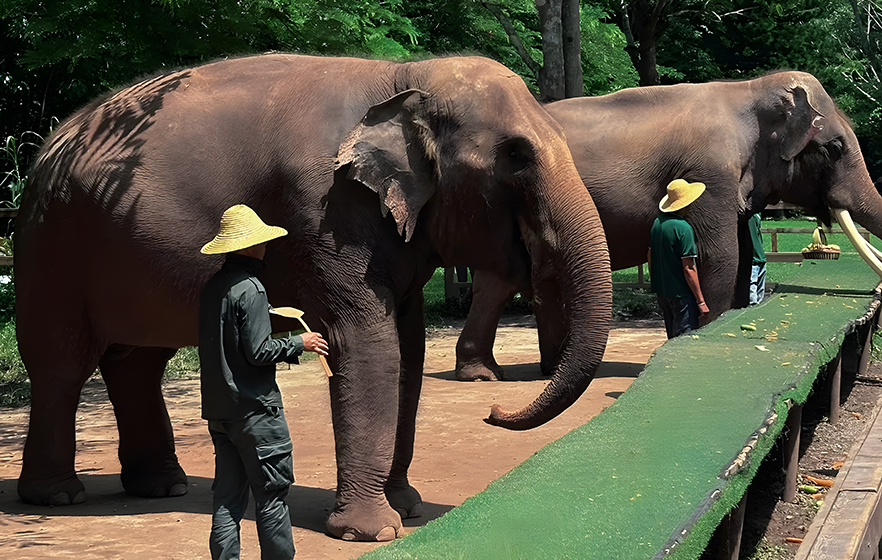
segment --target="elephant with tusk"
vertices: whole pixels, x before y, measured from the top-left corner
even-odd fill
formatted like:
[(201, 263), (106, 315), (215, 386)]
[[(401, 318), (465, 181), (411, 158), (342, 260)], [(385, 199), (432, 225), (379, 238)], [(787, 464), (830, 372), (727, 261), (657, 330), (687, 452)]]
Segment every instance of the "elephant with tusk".
[[(851, 217), (877, 236), (882, 236), (882, 198), (871, 180), (849, 119), (841, 112), (816, 78), (803, 72), (776, 72), (754, 80), (634, 88), (599, 97), (573, 98), (544, 106), (564, 129), (574, 162), (599, 212), (608, 241), (612, 270), (628, 268), (645, 262), (651, 226), (668, 182), (677, 178), (707, 184), (707, 192), (694, 204), (689, 216), (699, 243), (699, 274), (712, 319), (730, 308), (747, 306), (751, 249), (745, 231), (748, 216), (782, 200), (804, 207), (829, 225), (832, 212), (864, 259), (882, 277), (882, 256), (855, 232)], [(529, 294), (529, 267), (524, 265), (518, 274), (504, 278), (482, 271), (475, 272), (472, 307), (457, 346), (457, 380), (496, 379), (503, 375), (491, 352), (501, 308), (518, 290)], [(565, 329), (560, 328), (561, 300), (544, 297), (533, 302), (539, 328), (543, 370), (552, 371)]]

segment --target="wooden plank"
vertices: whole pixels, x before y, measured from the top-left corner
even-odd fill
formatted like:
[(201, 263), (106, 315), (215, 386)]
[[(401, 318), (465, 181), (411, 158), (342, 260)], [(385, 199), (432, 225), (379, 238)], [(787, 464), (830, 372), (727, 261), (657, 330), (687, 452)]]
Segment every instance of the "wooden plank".
[(864, 540), (864, 529), (868, 524), (877, 502), (877, 497), (876, 493), (858, 492), (841, 492), (836, 497), (836, 501), (821, 533), (814, 544), (812, 555), (807, 558), (814, 560), (848, 560), (857, 558)]
[[(777, 227), (770, 228), (761, 228), (761, 233), (773, 233), (806, 234), (810, 234), (814, 232), (816, 228), (799, 228)], [(832, 227), (830, 228), (824, 228), (826, 233), (835, 234), (844, 234), (844, 231), (839, 227)], [(858, 233), (862, 234), (871, 233), (866, 228), (860, 227), (856, 227)]]
[(771, 252), (766, 254), (767, 262), (802, 262), (804, 258), (801, 252)]
[(13, 264), (13, 260), (14, 260), (12, 256), (0, 256), (0, 266), (12, 266)]

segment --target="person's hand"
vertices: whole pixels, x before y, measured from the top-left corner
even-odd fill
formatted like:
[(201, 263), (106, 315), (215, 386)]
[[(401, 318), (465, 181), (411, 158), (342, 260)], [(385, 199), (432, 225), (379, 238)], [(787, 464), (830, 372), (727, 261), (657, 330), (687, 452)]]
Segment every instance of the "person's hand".
[(323, 338), (321, 334), (313, 332), (306, 332), (301, 335), (304, 346), (304, 350), (314, 352), (323, 356), (327, 356), (329, 347), (327, 341)]
[(703, 319), (704, 318), (709, 314), (709, 309), (706, 303), (707, 302), (701, 301), (703, 302), (698, 302), (699, 317)]

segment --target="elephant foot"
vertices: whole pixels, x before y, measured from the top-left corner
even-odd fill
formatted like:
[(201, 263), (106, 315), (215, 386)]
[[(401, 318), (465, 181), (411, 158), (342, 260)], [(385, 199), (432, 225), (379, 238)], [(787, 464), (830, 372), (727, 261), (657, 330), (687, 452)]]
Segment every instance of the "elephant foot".
[(31, 504), (45, 506), (61, 506), (85, 503), (85, 495), (84, 486), (77, 477), (74, 475), (61, 481), (31, 480), (19, 479), (18, 486), (18, 493), (22, 501)]
[(121, 480), (126, 493), (133, 496), (154, 498), (163, 497), (176, 497), (185, 495), (188, 490), (188, 484), (187, 477), (183, 470), (176, 462), (160, 470), (149, 471), (143, 468), (136, 469), (123, 467), (121, 474)]
[(338, 506), (330, 516), (327, 522), (327, 530), (333, 536), (346, 541), (379, 542), (391, 541), (401, 536), (402, 529), (401, 516), (383, 500), (384, 503), (371, 507), (364, 505), (349, 504), (342, 507)]
[(455, 374), (456, 379), (460, 381), (500, 381), (504, 380), (504, 369), (493, 360), (491, 363), (482, 362), (462, 363), (457, 363)]
[(423, 513), (422, 500), (418, 491), (408, 484), (402, 487), (391, 487), (387, 485), (385, 492), (386, 497), (390, 505), (399, 515), (401, 519), (421, 517)]

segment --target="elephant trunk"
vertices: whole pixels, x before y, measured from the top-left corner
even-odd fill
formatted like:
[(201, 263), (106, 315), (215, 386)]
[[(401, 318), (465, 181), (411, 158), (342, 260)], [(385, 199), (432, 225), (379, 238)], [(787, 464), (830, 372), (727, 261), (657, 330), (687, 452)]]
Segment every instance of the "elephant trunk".
[[(559, 303), (566, 333), (552, 378), (539, 397), (522, 409), (510, 413), (493, 404), (490, 416), (484, 422), (514, 430), (530, 429), (551, 420), (571, 405), (580, 397), (596, 374), (606, 347), (612, 308), (612, 287), (607, 244), (596, 208), (580, 180), (570, 189), (556, 189), (530, 203), (540, 221), (531, 223), (528, 218), (521, 218), (521, 230), (531, 254), (533, 265), (533, 286), (539, 299), (548, 293), (559, 294)], [(544, 289), (553, 284), (553, 290)]]

